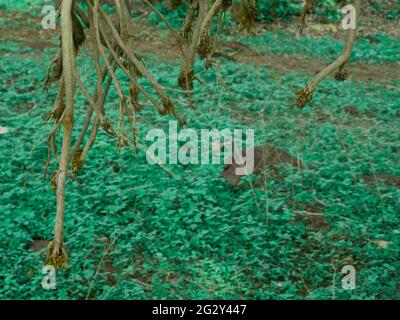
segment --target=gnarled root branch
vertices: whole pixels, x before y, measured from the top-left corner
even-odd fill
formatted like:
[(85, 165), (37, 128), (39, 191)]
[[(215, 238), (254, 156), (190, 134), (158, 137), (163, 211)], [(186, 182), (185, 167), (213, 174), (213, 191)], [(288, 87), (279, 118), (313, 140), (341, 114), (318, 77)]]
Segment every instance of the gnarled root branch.
[[(315, 90), (319, 83), (335, 70), (339, 69), (339, 77), (343, 76), (343, 72), (345, 71), (345, 66), (349, 59), (350, 58), (355, 41), (357, 33), (357, 27), (354, 29), (350, 29), (343, 53), (332, 63), (319, 72), (310, 82), (305, 88), (297, 93), (297, 107), (304, 108), (310, 101), (311, 103), (312, 96)], [(354, 0), (354, 4), (356, 11), (357, 26), (360, 10), (361, 0)]]
[(74, 92), (75, 83), (74, 79), (75, 57), (76, 50), (74, 46), (72, 8), (73, 0), (63, 0), (61, 7), (61, 29), (62, 43), (63, 65), (63, 78), (65, 85), (65, 108), (63, 121), (64, 133), (57, 177), (57, 209), (54, 236), (54, 238), (49, 248), (49, 255), (48, 262), (57, 267), (62, 267), (66, 265), (67, 261), (64, 246), (64, 224), (65, 202), (65, 185), (67, 174), (67, 169), (69, 158), (69, 151), (73, 126)]

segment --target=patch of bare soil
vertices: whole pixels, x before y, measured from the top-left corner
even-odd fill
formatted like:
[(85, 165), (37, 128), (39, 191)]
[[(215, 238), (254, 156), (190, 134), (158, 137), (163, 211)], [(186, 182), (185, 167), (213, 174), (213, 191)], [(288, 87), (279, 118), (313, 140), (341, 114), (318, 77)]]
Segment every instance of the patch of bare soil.
[[(278, 58), (276, 54), (263, 53), (262, 55), (238, 54), (234, 57), (241, 63), (250, 63), (258, 65), (265, 65), (278, 72), (285, 73), (292, 71), (299, 71), (314, 75), (324, 68), (328, 64), (318, 59), (312, 59), (308, 57), (292, 54), (281, 54)], [(400, 67), (397, 63), (368, 64), (356, 62), (358, 63), (350, 63), (349, 67), (350, 71), (350, 77), (354, 80), (360, 81), (387, 82), (394, 80), (400, 80)], [(330, 75), (333, 77), (335, 72)], [(399, 70), (399, 72), (395, 72), (395, 70)]]
[(329, 224), (323, 214), (323, 208), (319, 205), (315, 203), (311, 203), (313, 204), (308, 204), (305, 209), (302, 213), (305, 218), (307, 222), (307, 227), (311, 230), (316, 231), (320, 230), (329, 229), (331, 228), (331, 224)]
[[(49, 39), (53, 36), (58, 34), (58, 29), (54, 30), (43, 30), (41, 26), (41, 17), (34, 17), (27, 13), (12, 12), (0, 10), (0, 19), (9, 22), (0, 28), (0, 41), (6, 41), (21, 42), (21, 46), (26, 47), (31, 47), (37, 49), (43, 49), (44, 44), (55, 46)], [(11, 14), (13, 17), (9, 18)]]
[(395, 177), (390, 175), (384, 174), (377, 174), (375, 175), (367, 175), (363, 177), (364, 182), (371, 184), (381, 181), (388, 185), (394, 186), (400, 189), (400, 177)]
[[(216, 51), (214, 54), (215, 59), (221, 57), (241, 63), (267, 66), (277, 72), (282, 74), (293, 71), (298, 71), (314, 75), (324, 68), (329, 63), (321, 59), (311, 58), (297, 54), (282, 54), (278, 56), (272, 53), (260, 52), (258, 53), (252, 48), (239, 42), (224, 41), (220, 40), (216, 44)], [(400, 81), (400, 66), (396, 63), (369, 64), (357, 62), (349, 64), (350, 74), (350, 78), (357, 81), (368, 81), (388, 83), (394, 80)], [(162, 59), (171, 60), (181, 59), (180, 55), (173, 38), (169, 36), (168, 40), (164, 40), (157, 37), (157, 33), (153, 30), (149, 33), (146, 32), (147, 36), (142, 36), (137, 38), (137, 45), (138, 51), (149, 52), (161, 57)], [(166, 41), (171, 45), (167, 47), (164, 45)], [(333, 78), (335, 72), (331, 75)]]
[(305, 213), (306, 218), (307, 222), (307, 226), (309, 229), (317, 231), (325, 229), (328, 229), (332, 226), (326, 222), (324, 217), (322, 213)]
[(29, 47), (33, 49), (43, 50), (47, 48), (51, 48), (56, 46), (55, 45), (53, 42), (49, 41), (26, 41), (21, 44), (22, 47)]
[(304, 204), (296, 202), (291, 200), (287, 202), (287, 207), (293, 207), (296, 214), (296, 220), (304, 221), (304, 222), (308, 229), (312, 231), (316, 231), (329, 229), (333, 226), (325, 220), (324, 213), (323, 215), (324, 209), (321, 204), (315, 203)]
[[(262, 177), (262, 173), (267, 169), (271, 169), (274, 171), (274, 175), (278, 175), (279, 164), (288, 164), (295, 167), (302, 165), (298, 160), (287, 153), (273, 146), (269, 145), (261, 145), (261, 146), (250, 148), (243, 152), (243, 157), (250, 153), (254, 153), (254, 174)], [(222, 175), (225, 179), (229, 181), (232, 187), (237, 187), (242, 177), (242, 176), (237, 174), (235, 171), (243, 166), (237, 163), (233, 157), (232, 164), (225, 165)]]
[(346, 106), (348, 107), (344, 107), (346, 108), (344, 109), (346, 113), (351, 115), (355, 117), (359, 117), (360, 115), (360, 113), (356, 107), (352, 106)]
[[(217, 46), (214, 54), (214, 58), (220, 57), (235, 61), (239, 63), (261, 65), (266, 66), (277, 72), (282, 74), (293, 71), (297, 71), (307, 73), (312, 75), (316, 74), (326, 66), (327, 62), (317, 59), (295, 54), (282, 54), (278, 56), (271, 53), (258, 53), (252, 48), (238, 42), (221, 41), (217, 41)], [(350, 74), (350, 78), (357, 81), (368, 81), (388, 83), (394, 80), (400, 81), (400, 66), (395, 63), (367, 64), (358, 62), (349, 64)], [(151, 32), (144, 37), (142, 36), (137, 38), (137, 50), (140, 52), (148, 52), (156, 55), (164, 60), (174, 60), (181, 59), (178, 49), (172, 37), (167, 40), (160, 39), (155, 32)], [(164, 45), (166, 41), (170, 43), (169, 47)], [(394, 71), (399, 69), (399, 73)], [(335, 72), (331, 75), (333, 78)]]
[[(257, 53), (254, 49), (239, 42), (219, 40), (216, 44), (215, 58), (222, 57), (242, 63), (268, 66), (279, 73), (286, 73), (290, 71), (299, 71), (314, 75), (326, 66), (327, 62), (322, 59), (316, 59), (297, 54), (282, 54), (278, 56), (271, 53)], [(33, 17), (26, 14), (26, 17), (20, 15), (17, 23), (11, 23), (0, 31), (0, 40), (5, 41), (14, 41), (21, 42), (21, 47), (29, 47), (39, 51), (51, 47), (58, 46), (49, 39), (57, 34), (57, 30), (43, 30), (34, 26), (40, 26), (40, 17)], [(151, 53), (163, 60), (172, 61), (183, 60), (173, 36), (161, 31), (155, 26), (142, 21), (134, 23), (140, 32), (133, 34), (137, 53)], [(394, 80), (400, 81), (400, 72), (396, 72), (400, 67), (397, 63), (368, 64), (356, 62), (350, 64), (350, 75), (353, 80), (361, 81), (388, 82)], [(296, 20), (292, 23), (286, 24), (260, 25), (258, 30), (288, 30), (295, 37), (298, 26)], [(330, 24), (311, 24), (306, 31), (308, 36), (318, 37), (324, 35), (333, 28)], [(391, 35), (396, 34), (396, 28), (391, 21), (381, 20), (386, 27), (375, 31), (382, 33), (386, 29)], [(0, 11), (0, 17), (6, 21), (10, 19), (7, 11)], [(361, 33), (362, 36), (369, 37), (373, 40), (376, 33)], [(343, 38), (343, 34), (339, 31), (334, 31), (338, 38)]]
[(35, 252), (40, 252), (45, 249), (47, 249), (48, 245), (50, 241), (46, 240), (33, 240), (32, 242), (28, 244), (28, 249)]
[(31, 111), (35, 106), (34, 104), (29, 102), (25, 100), (21, 102), (12, 106), (13, 107), (13, 111), (17, 113), (18, 114), (25, 114)]

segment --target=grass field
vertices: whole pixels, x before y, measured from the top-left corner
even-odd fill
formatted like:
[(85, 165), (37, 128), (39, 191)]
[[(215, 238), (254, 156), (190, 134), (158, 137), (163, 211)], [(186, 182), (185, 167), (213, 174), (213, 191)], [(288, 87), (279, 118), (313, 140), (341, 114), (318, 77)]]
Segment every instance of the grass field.
[[(224, 88), (214, 70), (203, 71), (201, 62), (197, 66), (203, 84), (197, 83), (194, 98), (195, 110), (188, 108), (186, 100), (174, 94), (179, 112), (188, 122), (188, 127), (196, 129), (254, 128), (256, 144), (270, 144), (304, 161), (304, 169), (281, 165), (278, 176), (272, 176), (255, 187), (255, 175), (243, 179), (241, 188), (231, 188), (221, 175), (223, 165), (170, 165), (174, 178), (158, 166), (148, 165), (144, 151), (123, 150), (118, 154), (113, 139), (101, 132), (78, 179), (67, 182), (66, 239), (69, 255), (69, 268), (57, 272), (57, 290), (45, 291), (41, 286), (45, 246), (52, 237), (55, 212), (55, 197), (48, 180), (42, 184), (43, 167), (47, 157), (46, 139), (52, 125), (43, 121), (43, 115), (50, 111), (56, 95), (56, 87), (43, 91), (43, 79), (48, 64), (57, 47), (57, 35), (40, 30), (40, 18), (6, 3), (1, 9), (0, 82), (0, 125), (9, 129), (0, 139), (0, 299), (332, 299), (400, 299), (400, 293), (400, 42), (398, 37), (378, 33), (374, 42), (362, 37), (354, 50), (354, 71), (351, 80), (340, 83), (331, 78), (321, 84), (311, 105), (302, 110), (294, 108), (294, 92), (302, 87), (318, 69), (336, 56), (341, 48), (341, 41), (330, 36), (296, 38), (290, 30), (262, 32), (256, 37), (234, 39), (259, 53), (250, 58), (246, 48), (235, 54), (235, 61), (223, 57), (216, 58), (229, 91)], [(162, 84), (175, 87), (180, 67), (175, 51), (159, 52), (158, 43), (169, 39), (166, 30), (154, 34), (151, 22), (144, 20), (139, 46), (148, 52), (144, 63)], [(171, 118), (158, 116), (147, 103), (138, 118), (139, 140), (153, 127), (166, 129)], [(342, 290), (343, 265), (353, 265), (357, 272), (357, 289)], [(86, 82), (96, 74), (89, 61), (90, 48), (83, 48), (78, 66)], [(118, 113), (118, 98), (114, 89), (106, 103), (108, 111)], [(83, 114), (88, 104), (80, 93), (77, 97), (77, 120)], [(223, 41), (233, 40), (230, 35), (223, 35)], [(232, 49), (221, 46), (220, 50), (226, 53)], [(57, 168), (54, 161), (50, 172)], [(281, 54), (283, 62), (276, 61)]]

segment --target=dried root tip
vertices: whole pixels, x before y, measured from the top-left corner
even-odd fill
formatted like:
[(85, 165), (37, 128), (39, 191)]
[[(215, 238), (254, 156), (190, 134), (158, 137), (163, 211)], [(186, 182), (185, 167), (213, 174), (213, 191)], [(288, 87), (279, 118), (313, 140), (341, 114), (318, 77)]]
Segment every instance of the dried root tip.
[(335, 75), (335, 79), (338, 81), (344, 81), (348, 79), (349, 77), (349, 70), (347, 66), (347, 64), (343, 64), (345, 65), (340, 66), (336, 74)]
[[(138, 86), (131, 86), (129, 90), (131, 101), (130, 101), (132, 105), (136, 112), (142, 112), (143, 108), (143, 107), (139, 102), (139, 89), (136, 87)], [(133, 116), (132, 110), (128, 109), (128, 114), (129, 116)]]
[[(139, 103), (139, 93), (140, 91), (138, 87), (135, 83), (131, 83), (129, 90), (130, 97), (130, 101), (133, 106), (135, 110), (135, 111), (140, 112), (143, 110), (143, 106)], [(130, 112), (128, 108), (128, 113), (131, 117), (134, 114), (130, 114), (131, 110)]]
[(53, 111), (52, 114), (52, 119), (55, 119), (53, 120), (58, 121), (61, 117), (63, 113), (64, 109), (64, 107), (62, 104), (62, 108), (58, 108)]
[(50, 121), (48, 120), (53, 120), (58, 121), (61, 117), (64, 111), (65, 107), (65, 105), (63, 104), (59, 104), (54, 110), (43, 115), (43, 120), (46, 122)]
[(49, 112), (43, 115), (43, 119), (46, 123), (47, 122), (52, 119), (54, 119), (53, 114), (53, 112)]
[(192, 90), (193, 88), (193, 83), (195, 76), (194, 72), (192, 69), (190, 72), (186, 72), (183, 70), (180, 75), (178, 81), (180, 87), (186, 90)]
[(82, 169), (83, 165), (83, 160), (82, 162), (81, 155), (83, 150), (80, 148), (78, 148), (74, 154), (72, 158), (72, 171), (75, 173)]
[(174, 112), (174, 106), (170, 99), (167, 97), (162, 97), (162, 103), (164, 108), (161, 113), (163, 115), (173, 114)]
[(187, 124), (186, 120), (185, 120), (181, 118), (176, 119), (178, 120), (178, 123), (180, 127), (181, 128), (187, 125)]
[(248, 34), (252, 30), (255, 25), (256, 19), (258, 15), (259, 14), (257, 9), (254, 5), (250, 4), (244, 4), (241, 9), (241, 16), (240, 21), (241, 21), (237, 30), (241, 32), (245, 30)]
[(63, 68), (62, 61), (63, 60), (62, 55), (61, 49), (59, 49), (56, 55), (50, 63), (46, 74), (46, 77), (44, 85), (45, 89), (47, 89), (50, 83), (51, 84), (52, 83), (60, 80), (63, 72)]
[(84, 42), (86, 40), (86, 36), (82, 25), (79, 19), (75, 14), (72, 15), (73, 29), (73, 39), (75, 51), (77, 52), (79, 48)]
[(47, 254), (48, 256), (46, 261), (46, 265), (50, 265), (54, 267), (56, 269), (66, 268), (68, 264), (68, 257), (64, 245), (61, 245), (61, 247), (58, 253), (54, 252), (55, 246), (55, 245), (54, 241), (51, 241), (48, 246), (47, 250)]
[(55, 192), (57, 189), (57, 181), (58, 173), (56, 170), (51, 176), (50, 185), (53, 192)]
[(302, 108), (304, 108), (312, 99), (313, 92), (307, 88), (297, 92), (297, 104), (296, 102), (297, 107)]
[(117, 137), (117, 135), (111, 124), (108, 120), (104, 120), (102, 127), (105, 132), (109, 135), (113, 137)]
[(201, 36), (199, 44), (197, 48), (197, 52), (202, 59), (204, 59), (208, 56), (213, 53), (214, 49), (212, 45), (211, 39), (210, 35), (208, 31), (204, 31)]

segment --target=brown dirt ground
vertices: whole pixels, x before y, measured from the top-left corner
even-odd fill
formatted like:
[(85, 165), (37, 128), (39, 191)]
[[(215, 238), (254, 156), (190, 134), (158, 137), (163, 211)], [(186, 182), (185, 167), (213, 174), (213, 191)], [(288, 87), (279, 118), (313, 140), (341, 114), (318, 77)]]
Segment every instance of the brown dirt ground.
[(387, 174), (375, 174), (377, 175), (369, 176), (364, 176), (363, 180), (364, 180), (365, 183), (371, 184), (381, 181), (388, 185), (394, 186), (400, 189), (400, 177), (397, 177), (391, 176)]
[[(283, 54), (277, 59), (276, 55), (268, 53), (258, 54), (251, 48), (238, 42), (217, 41), (215, 57), (223, 56), (239, 63), (261, 65), (268, 66), (280, 75), (292, 71), (299, 71), (314, 75), (325, 66), (327, 62), (322, 59), (313, 59), (297, 54)], [(16, 41), (21, 43), (21, 47), (29, 47), (40, 51), (44, 49), (59, 46), (48, 39), (57, 34), (58, 30), (40, 30), (40, 18), (33, 18), (27, 14), (18, 14), (17, 25), (10, 24), (0, 29), (0, 41)], [(140, 28), (141, 32), (135, 38), (138, 52), (151, 53), (161, 58), (159, 59), (179, 62), (181, 58), (177, 47), (172, 36), (165, 37), (155, 26), (141, 23)], [(350, 65), (352, 79), (358, 81), (370, 81), (386, 83), (393, 80), (400, 80), (400, 67), (397, 63), (368, 64), (356, 62)], [(382, 32), (400, 37), (400, 31), (391, 21), (379, 23), (380, 29), (375, 28), (369, 31)], [(271, 30), (282, 29), (295, 33), (297, 27), (297, 23), (287, 24), (258, 25), (259, 32), (267, 28)], [(308, 36), (319, 37), (326, 33), (327, 25), (319, 25), (311, 23), (306, 31)], [(0, 11), (0, 19), (9, 20), (9, 12)], [(369, 34), (362, 29), (362, 37)], [(339, 33), (337, 37), (343, 37)]]

